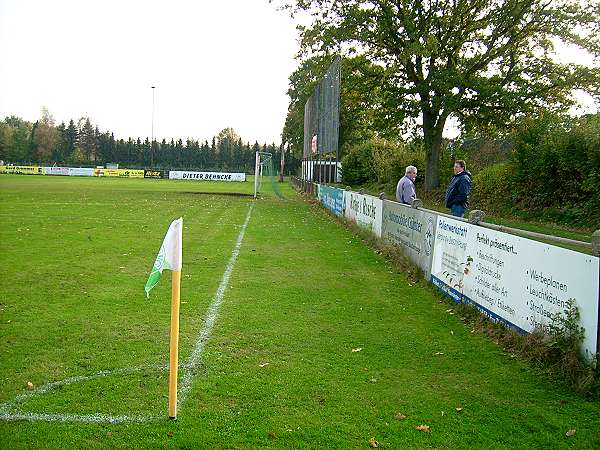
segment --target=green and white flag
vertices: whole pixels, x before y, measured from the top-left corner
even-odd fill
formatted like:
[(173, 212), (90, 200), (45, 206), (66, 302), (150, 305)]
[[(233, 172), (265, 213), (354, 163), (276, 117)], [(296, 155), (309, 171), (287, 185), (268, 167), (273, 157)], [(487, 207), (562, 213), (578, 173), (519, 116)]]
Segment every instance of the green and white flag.
[(164, 269), (175, 271), (181, 271), (182, 265), (182, 237), (183, 219), (179, 218), (171, 223), (162, 244), (145, 287), (146, 296), (149, 298), (149, 292), (158, 282)]

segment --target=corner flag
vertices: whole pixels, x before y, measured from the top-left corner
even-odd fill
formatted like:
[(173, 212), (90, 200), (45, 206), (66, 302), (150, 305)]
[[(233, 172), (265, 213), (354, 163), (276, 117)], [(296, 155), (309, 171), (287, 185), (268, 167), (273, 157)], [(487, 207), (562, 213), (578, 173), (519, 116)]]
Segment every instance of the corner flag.
[(150, 291), (158, 282), (164, 269), (180, 272), (182, 267), (182, 228), (183, 219), (179, 218), (171, 223), (163, 241), (149, 277), (145, 286), (145, 292), (148, 299)]
[(164, 269), (172, 270), (171, 320), (170, 333), (169, 389), (169, 404), (168, 406), (169, 418), (175, 420), (177, 412), (177, 390), (178, 356), (179, 318), (180, 294), (180, 286), (182, 263), (182, 226), (183, 220), (180, 218), (171, 223), (162, 244), (145, 287), (146, 296), (149, 297), (149, 292), (158, 282)]

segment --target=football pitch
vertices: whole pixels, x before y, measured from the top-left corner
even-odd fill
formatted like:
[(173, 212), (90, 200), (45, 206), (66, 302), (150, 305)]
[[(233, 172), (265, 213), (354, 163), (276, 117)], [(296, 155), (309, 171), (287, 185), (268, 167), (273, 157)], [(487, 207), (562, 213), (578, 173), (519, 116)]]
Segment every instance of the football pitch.
[[(0, 175), (0, 338), (0, 448), (368, 448), (373, 437), (381, 448), (591, 448), (600, 446), (600, 403), (580, 398), (524, 362), (505, 354), (493, 341), (474, 332), (423, 283), (414, 284), (318, 206), (306, 202), (285, 183), (279, 197), (265, 184), (263, 198), (252, 199), (253, 182), (237, 183)], [(179, 358), (181, 395), (177, 422), (167, 419), (170, 294), (170, 272), (166, 272), (147, 300), (143, 288), (169, 223), (182, 215), (184, 222)]]

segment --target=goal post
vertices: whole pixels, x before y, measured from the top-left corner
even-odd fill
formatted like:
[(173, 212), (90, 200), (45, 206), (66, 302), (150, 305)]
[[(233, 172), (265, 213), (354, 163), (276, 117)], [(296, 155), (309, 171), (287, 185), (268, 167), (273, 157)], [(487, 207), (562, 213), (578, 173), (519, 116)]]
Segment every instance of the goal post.
[(274, 164), (274, 158), (272, 153), (256, 151), (255, 167), (254, 190), (254, 199), (258, 198), (259, 193), (263, 193), (263, 184), (265, 190), (275, 195), (280, 198), (284, 198), (280, 191), (278, 183), (279, 174)]
[(256, 199), (258, 194), (258, 190), (260, 173), (260, 152), (256, 150), (255, 161), (254, 182), (254, 198)]

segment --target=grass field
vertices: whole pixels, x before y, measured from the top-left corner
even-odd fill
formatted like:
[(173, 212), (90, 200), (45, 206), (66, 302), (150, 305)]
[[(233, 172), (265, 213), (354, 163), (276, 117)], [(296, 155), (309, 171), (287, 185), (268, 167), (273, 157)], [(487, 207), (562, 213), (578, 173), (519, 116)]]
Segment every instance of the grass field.
[[(0, 280), (0, 448), (367, 448), (372, 437), (384, 448), (600, 448), (600, 402), (583, 400), (523, 362), (504, 353), (492, 341), (473, 332), (423, 283), (414, 284), (318, 207), (305, 202), (287, 185), (281, 187), (285, 200), (267, 194), (261, 200), (220, 194), (238, 191), (252, 193), (252, 183), (201, 183), (185, 181), (0, 176), (0, 262), (4, 272)], [(143, 287), (169, 222), (180, 215), (184, 218), (180, 360), (183, 364), (193, 350), (252, 203), (249, 223), (210, 337), (206, 340), (200, 366), (195, 368), (191, 390), (174, 423), (166, 418), (170, 278), (168, 272), (146, 300)], [(34, 418), (67, 416), (71, 421), (11, 420), (18, 413)], [(124, 417), (123, 423), (87, 423), (81, 418)], [(71, 379), (44, 394), (37, 395), (40, 386)], [(418, 424), (430, 426), (429, 432), (417, 431)], [(28, 380), (35, 390), (27, 391)], [(574, 428), (575, 436), (564, 435)]]

